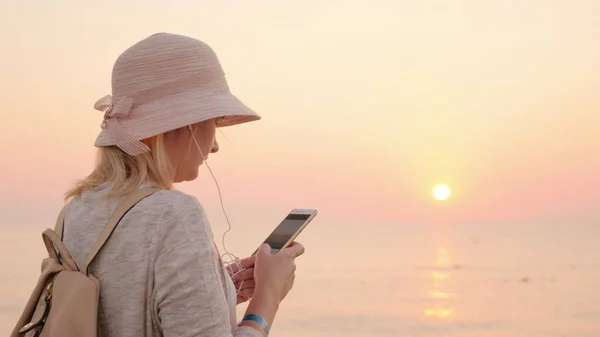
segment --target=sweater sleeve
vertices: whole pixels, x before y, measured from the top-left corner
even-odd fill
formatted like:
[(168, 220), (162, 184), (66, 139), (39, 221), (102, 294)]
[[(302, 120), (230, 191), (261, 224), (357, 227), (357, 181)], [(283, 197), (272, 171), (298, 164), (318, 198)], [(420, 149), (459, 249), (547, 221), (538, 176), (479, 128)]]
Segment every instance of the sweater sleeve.
[(156, 235), (157, 248), (154, 266), (154, 305), (155, 315), (164, 337), (262, 337), (262, 333), (255, 329), (244, 326), (238, 328), (230, 320), (230, 311), (236, 308), (229, 308), (220, 274), (222, 267), (214, 243), (211, 230), (204, 212), (196, 198), (179, 192), (166, 211), (161, 226)]

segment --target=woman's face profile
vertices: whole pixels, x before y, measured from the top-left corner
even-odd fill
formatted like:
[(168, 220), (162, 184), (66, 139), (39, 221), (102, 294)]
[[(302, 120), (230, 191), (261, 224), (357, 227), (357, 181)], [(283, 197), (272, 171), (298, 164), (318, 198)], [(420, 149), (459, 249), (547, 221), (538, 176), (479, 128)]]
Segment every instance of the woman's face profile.
[[(192, 126), (193, 135), (192, 139), (192, 131), (187, 127), (183, 127), (166, 133), (164, 137), (164, 147), (173, 167), (174, 175), (173, 179), (175, 183), (186, 181), (191, 181), (197, 178), (200, 165), (204, 162), (202, 153), (205, 157), (204, 159), (208, 158), (209, 154), (218, 152), (219, 146), (215, 136), (216, 130), (216, 119), (211, 119)], [(196, 145), (194, 137), (202, 152), (201, 154)]]

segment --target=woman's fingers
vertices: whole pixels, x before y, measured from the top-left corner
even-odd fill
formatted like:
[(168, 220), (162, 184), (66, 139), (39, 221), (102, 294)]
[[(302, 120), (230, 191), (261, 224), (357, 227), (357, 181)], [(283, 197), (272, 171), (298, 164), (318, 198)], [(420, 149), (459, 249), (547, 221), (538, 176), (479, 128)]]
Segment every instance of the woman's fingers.
[(237, 303), (239, 304), (248, 301), (253, 296), (254, 292), (254, 288), (250, 288), (240, 291), (240, 292), (237, 297)]
[(239, 292), (238, 296), (241, 296), (247, 298), (251, 298), (253, 296), (254, 292), (254, 288), (245, 288), (247, 289), (243, 289)]
[(255, 288), (255, 284), (254, 280), (247, 280), (249, 281), (244, 281), (241, 285), (241, 290), (240, 287), (240, 283), (235, 284), (236, 288), (237, 296), (237, 303), (239, 304), (248, 301), (254, 294)]
[(298, 257), (303, 254), (304, 254), (305, 250), (304, 246), (298, 242), (294, 242), (286, 248), (284, 249), (294, 258)]
[(255, 280), (253, 279), (249, 280), (240, 281), (235, 283), (234, 283), (236, 290), (239, 290), (240, 288), (240, 284), (242, 290), (252, 288), (256, 287), (255, 286)]
[(234, 282), (238, 282), (242, 280), (250, 280), (254, 278), (254, 268), (249, 268), (235, 274), (232, 279), (233, 279)]
[(250, 256), (252, 257), (245, 258), (240, 261), (242, 268), (249, 268), (254, 266), (256, 260), (256, 256)]
[[(256, 260), (256, 256), (250, 256), (252, 257), (245, 258), (239, 261), (242, 269), (246, 269), (250, 268), (254, 266)], [(226, 269), (230, 275), (237, 273), (239, 269), (240, 269), (238, 264), (236, 263), (230, 263), (226, 268)]]

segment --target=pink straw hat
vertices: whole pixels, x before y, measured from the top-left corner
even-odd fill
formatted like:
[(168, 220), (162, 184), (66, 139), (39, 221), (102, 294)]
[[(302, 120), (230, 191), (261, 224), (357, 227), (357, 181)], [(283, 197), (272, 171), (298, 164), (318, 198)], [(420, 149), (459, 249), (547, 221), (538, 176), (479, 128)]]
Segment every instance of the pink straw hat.
[(262, 117), (246, 106), (230, 92), (223, 70), (214, 51), (204, 42), (184, 36), (164, 33), (158, 33), (150, 36), (130, 47), (118, 57), (114, 65), (112, 75), (112, 98), (109, 94), (96, 102), (95, 109), (105, 112), (102, 129), (95, 142), (98, 147), (115, 145), (128, 154), (134, 156), (150, 151), (149, 147), (140, 141), (172, 130), (214, 118), (218, 128), (258, 120)]

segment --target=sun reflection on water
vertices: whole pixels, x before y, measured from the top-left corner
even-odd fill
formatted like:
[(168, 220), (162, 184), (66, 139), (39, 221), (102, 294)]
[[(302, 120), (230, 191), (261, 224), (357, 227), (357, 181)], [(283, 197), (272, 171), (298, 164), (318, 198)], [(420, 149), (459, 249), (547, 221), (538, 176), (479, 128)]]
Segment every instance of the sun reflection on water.
[[(433, 304), (424, 310), (424, 315), (427, 317), (433, 317), (443, 319), (452, 319), (455, 315), (455, 311), (451, 304), (450, 300), (454, 299), (458, 295), (445, 291), (444, 286), (445, 282), (449, 280), (451, 276), (450, 273), (442, 270), (438, 270), (430, 273), (429, 276), (432, 282), (431, 288), (428, 291), (427, 298), (435, 300)], [(443, 245), (437, 249), (436, 256), (436, 268), (442, 269), (451, 267), (452, 265), (448, 251)]]

